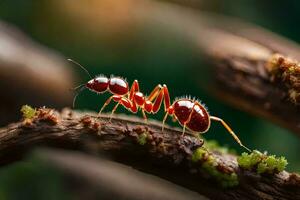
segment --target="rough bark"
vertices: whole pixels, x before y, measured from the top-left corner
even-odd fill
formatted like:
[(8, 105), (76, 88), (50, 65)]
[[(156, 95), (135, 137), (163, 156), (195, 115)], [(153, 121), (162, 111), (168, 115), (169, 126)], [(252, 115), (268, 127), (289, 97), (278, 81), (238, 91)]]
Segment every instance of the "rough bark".
[(215, 60), (217, 84), (215, 90), (215, 95), (225, 100), (239, 108), (247, 111), (248, 112), (260, 115), (293, 131), (299, 136), (300, 132), (299, 126), (300, 122), (299, 113), (299, 106), (293, 102), (295, 102), (291, 96), (290, 90), (283, 83), (275, 83), (271, 81), (271, 75), (268, 74), (266, 66), (268, 61), (262, 60), (255, 60), (244, 57), (227, 56), (223, 57), (218, 57), (219, 60)]
[[(130, 165), (142, 171), (153, 174), (178, 184), (201, 194), (211, 199), (300, 199), (300, 179), (299, 175), (289, 173), (285, 171), (274, 175), (259, 175), (253, 172), (241, 170), (238, 166), (235, 155), (227, 154), (223, 154), (219, 152), (211, 152), (217, 161), (217, 169), (223, 173), (229, 173), (233, 172), (237, 173), (239, 180), (239, 185), (229, 189), (222, 188), (206, 173), (201, 170), (201, 162), (192, 162), (191, 158), (194, 150), (203, 144), (202, 140), (188, 133), (183, 137), (181, 137), (181, 130), (167, 127), (163, 134), (161, 131), (161, 125), (155, 122), (147, 124), (137, 118), (126, 116), (117, 116), (113, 117), (112, 121), (108, 122), (108, 116), (103, 115), (98, 118), (93, 114), (74, 112), (66, 109), (61, 114), (45, 109), (33, 120), (28, 120), (10, 125), (0, 130), (0, 159), (2, 164), (6, 164), (16, 159), (23, 153), (34, 146), (44, 144), (66, 148), (84, 149), (89, 152), (95, 152), (95, 150), (107, 153), (117, 161)], [(147, 133), (147, 141), (143, 146), (139, 141), (140, 135)]]

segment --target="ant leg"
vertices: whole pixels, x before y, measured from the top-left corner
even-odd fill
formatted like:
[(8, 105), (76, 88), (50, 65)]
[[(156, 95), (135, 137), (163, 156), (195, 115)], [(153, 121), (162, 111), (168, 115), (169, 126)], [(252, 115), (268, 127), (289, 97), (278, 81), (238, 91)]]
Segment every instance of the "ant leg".
[(162, 126), (162, 134), (164, 131), (165, 122), (169, 114), (168, 112), (167, 112), (164, 117), (163, 119)]
[(188, 119), (184, 122), (183, 128), (183, 132), (181, 136), (182, 137), (183, 137), (185, 132), (186, 127), (186, 123), (187, 124), (190, 122), (192, 115), (194, 111), (195, 104), (194, 103), (192, 110), (192, 111), (189, 115)]
[(109, 97), (103, 105), (98, 114), (98, 116), (101, 114), (104, 109), (111, 101), (114, 97), (116, 95), (112, 95), (114, 96)]
[(161, 106), (161, 104), (164, 98), (164, 103), (165, 107), (164, 110), (167, 111), (167, 110), (170, 106), (170, 99), (168, 90), (166, 86), (167, 85), (163, 85), (163, 87), (159, 92), (157, 96), (153, 105), (153, 111), (151, 112), (156, 113), (158, 111)]
[(164, 95), (164, 101), (165, 111), (171, 106), (170, 99), (170, 97), (168, 89), (166, 85), (164, 83), (163, 87)]
[(148, 122), (146, 114), (144, 110), (142, 109), (141, 109), (145, 123), (149, 124), (148, 123)]
[(129, 92), (129, 98), (128, 96), (129, 100), (133, 101), (131, 100), (133, 100), (134, 93), (139, 91), (139, 84), (137, 80), (133, 80), (135, 81), (133, 82), (131, 88)]
[(184, 137), (185, 133), (186, 126), (186, 122), (183, 127), (183, 131), (181, 137)]
[(162, 87), (159, 83), (152, 91), (150, 94), (149, 96), (148, 94), (147, 100), (151, 101), (152, 102), (157, 96), (162, 88)]
[(112, 111), (110, 116), (109, 121), (111, 121), (113, 115), (116, 110), (120, 104), (125, 108), (130, 111), (134, 113), (138, 112), (137, 111), (137, 108), (135, 103), (130, 101), (129, 99), (123, 96), (114, 95), (113, 97), (114, 101), (118, 102), (117, 103), (114, 107)]
[(163, 98), (163, 90), (160, 90), (156, 99), (155, 100), (154, 104), (153, 102), (152, 113), (157, 113), (161, 106), (161, 105)]
[(210, 119), (216, 121), (221, 122), (221, 123), (227, 130), (229, 132), (239, 145), (246, 149), (247, 151), (252, 152), (250, 149), (243, 145), (239, 138), (238, 137), (233, 131), (230, 127), (225, 121), (220, 118), (214, 116), (210, 116)]
[(178, 120), (176, 118), (174, 114), (172, 117), (172, 121), (175, 122)]
[(120, 104), (120, 100), (114, 107), (110, 115), (109, 122), (111, 122), (112, 117), (117, 108)]
[(147, 98), (148, 101), (153, 101), (155, 98), (155, 102), (153, 104), (152, 113), (157, 113), (161, 106), (161, 104), (164, 98), (164, 110), (167, 111), (167, 110), (170, 106), (170, 99), (168, 90), (166, 85), (165, 84), (162, 86), (160, 85), (156, 86), (156, 87)]

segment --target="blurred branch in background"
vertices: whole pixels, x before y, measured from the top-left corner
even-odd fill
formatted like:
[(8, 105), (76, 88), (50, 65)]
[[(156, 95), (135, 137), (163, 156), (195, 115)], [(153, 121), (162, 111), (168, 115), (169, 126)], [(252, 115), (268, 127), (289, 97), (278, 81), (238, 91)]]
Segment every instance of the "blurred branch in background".
[(21, 105), (29, 103), (38, 106), (51, 105), (56, 107), (60, 107), (70, 105), (71, 101), (71, 94), (69, 90), (72, 86), (73, 80), (73, 76), (70, 70), (66, 68), (67, 64), (63, 57), (56, 53), (38, 44), (30, 39), (13, 26), (0, 21), (0, 88), (1, 92), (0, 107), (1, 116), (0, 117), (0, 125), (6, 124), (19, 118), (18, 111)]
[(36, 159), (44, 164), (42, 165), (48, 167), (39, 170), (46, 170), (49, 168), (58, 170), (63, 176), (63, 183), (67, 193), (70, 196), (76, 197), (76, 199), (133, 199), (161, 199), (170, 200), (191, 199), (206, 200), (208, 198), (179, 186), (154, 176), (140, 172), (130, 167), (102, 158), (97, 158), (82, 153), (69, 151), (45, 149), (37, 149), (32, 156)]

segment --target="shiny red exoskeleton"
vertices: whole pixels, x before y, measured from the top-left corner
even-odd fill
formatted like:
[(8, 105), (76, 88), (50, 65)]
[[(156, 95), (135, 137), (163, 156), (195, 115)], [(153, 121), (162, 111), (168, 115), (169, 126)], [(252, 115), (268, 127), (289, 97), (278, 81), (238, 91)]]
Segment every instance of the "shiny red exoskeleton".
[(196, 101), (190, 99), (184, 98), (176, 100), (173, 104), (173, 105), (168, 108), (168, 115), (174, 115), (176, 120), (178, 120), (180, 124), (195, 132), (199, 132), (203, 133), (207, 131), (209, 129), (210, 125), (210, 117), (205, 107)]
[(139, 85), (137, 80), (135, 80), (130, 88), (130, 90), (127, 81), (120, 77), (114, 77), (108, 78), (104, 76), (100, 76), (91, 80), (85, 84), (85, 87), (96, 93), (103, 93), (107, 91), (113, 95), (108, 98), (102, 107), (99, 113), (101, 113), (106, 106), (113, 100), (118, 103), (116, 105), (112, 110), (112, 114), (114, 113), (119, 105), (123, 106), (131, 112), (136, 113), (140, 108), (143, 114), (145, 121), (147, 118), (145, 112), (150, 113), (157, 113), (162, 103), (163, 97), (169, 98), (167, 92), (165, 96), (163, 96), (163, 92), (166, 88), (166, 86), (157, 85), (154, 89), (149, 96), (146, 97), (139, 89)]
[(189, 98), (182, 98), (175, 100), (173, 104), (170, 106), (166, 108), (166, 112), (165, 116), (163, 120), (163, 129), (166, 120), (168, 116), (173, 116), (175, 120), (179, 122), (183, 127), (183, 135), (184, 133), (186, 128), (187, 128), (193, 132), (200, 133), (204, 133), (208, 131), (210, 127), (211, 121), (212, 120), (220, 122), (232, 136), (240, 146), (244, 147), (247, 151), (251, 151), (251, 150), (242, 144), (240, 140), (230, 127), (225, 121), (220, 118), (213, 116), (210, 115), (204, 105), (202, 105), (199, 101)]
[[(176, 99), (171, 105), (170, 98), (168, 89), (166, 85), (157, 85), (147, 97), (140, 90), (138, 81), (135, 79), (130, 88), (126, 80), (120, 77), (111, 77), (109, 78), (102, 75), (95, 78), (93, 78), (85, 84), (78, 86), (82, 88), (87, 88), (93, 92), (98, 93), (110, 92), (112, 96), (108, 98), (102, 107), (99, 113), (100, 114), (107, 105), (113, 100), (117, 103), (113, 109), (111, 115), (115, 112), (118, 106), (121, 105), (131, 112), (136, 113), (140, 109), (145, 120), (147, 120), (146, 112), (147, 113), (153, 114), (158, 112), (161, 106), (162, 102), (164, 102), (164, 106), (165, 116), (163, 120), (163, 125), (162, 129), (164, 129), (165, 122), (168, 116), (171, 116), (183, 126), (183, 131), (182, 135), (184, 135), (186, 129), (196, 133), (204, 133), (208, 131), (212, 120), (220, 122), (240, 145), (249, 151), (252, 151), (244, 146), (236, 135), (229, 126), (229, 125), (220, 118), (210, 115), (204, 105), (198, 101), (187, 97), (185, 98)], [(92, 77), (87, 70), (79, 64), (71, 60), (73, 62), (77, 64), (86, 71), (89, 76)], [(75, 101), (77, 94), (74, 98), (73, 106)]]

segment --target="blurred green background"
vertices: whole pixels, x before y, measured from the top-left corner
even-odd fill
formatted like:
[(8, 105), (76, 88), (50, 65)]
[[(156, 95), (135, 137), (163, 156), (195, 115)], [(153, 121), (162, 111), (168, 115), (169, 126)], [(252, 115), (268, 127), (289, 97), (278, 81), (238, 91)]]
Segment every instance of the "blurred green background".
[[(286, 130), (264, 120), (240, 111), (225, 104), (219, 99), (215, 99), (204, 89), (205, 85), (199, 85), (199, 80), (206, 79), (207, 75), (199, 72), (195, 73), (193, 69), (206, 64), (194, 45), (191, 41), (162, 25), (146, 23), (138, 27), (130, 23), (127, 13), (121, 13), (127, 4), (118, 4), (116, 11), (109, 6), (105, 7), (109, 1), (101, 1), (17, 0), (1, 0), (0, 5), (0, 19), (15, 25), (35, 40), (44, 45), (59, 52), (67, 58), (71, 58), (81, 63), (93, 74), (118, 75), (126, 78), (130, 83), (135, 79), (139, 80), (143, 92), (148, 93), (159, 83), (167, 84), (172, 98), (184, 95), (192, 95), (202, 100), (207, 106), (210, 112), (228, 121), (244, 143), (249, 147), (274, 154), (286, 156), (289, 162), (288, 170), (300, 172), (300, 161), (298, 153), (300, 149), (300, 141), (298, 137)], [(224, 14), (254, 23), (293, 40), (299, 43), (300, 37), (300, 30), (297, 26), (300, 19), (299, 13), (300, 7), (300, 2), (295, 0), (275, 1), (248, 0), (238, 1), (207, 0), (197, 1), (193, 0), (179, 1), (174, 0), (169, 2), (192, 8)], [(19, 180), (33, 182), (26, 174), (33, 176), (39, 169), (32, 170), (22, 163), (0, 169), (0, 199), (9, 193), (9, 186), (16, 187), (16, 191), (20, 191), (25, 183)], [(86, 109), (98, 111), (109, 94), (98, 96), (86, 90), (77, 98), (76, 109)], [(242, 150), (219, 124), (213, 124), (209, 132), (205, 134), (205, 138), (217, 140), (222, 144), (230, 146), (240, 152)], [(76, 66), (72, 66), (79, 77), (78, 84), (87, 81), (88, 77)], [(50, 173), (43, 176), (43, 180), (58, 182)], [(149, 117), (162, 120), (162, 113)], [(64, 193), (59, 189), (53, 188), (53, 193)], [(26, 194), (29, 200), (38, 197)], [(136, 3), (133, 1), (125, 1), (130, 5)], [(97, 16), (97, 6), (102, 7)], [(111, 12), (112, 18), (105, 19)], [(169, 121), (170, 125), (179, 126)], [(127, 111), (119, 109), (119, 113)], [(20, 199), (17, 195), (14, 199)], [(52, 199), (58, 199), (54, 195)], [(68, 12), (63, 9), (72, 10)], [(120, 12), (120, 16), (115, 15)], [(64, 5), (68, 5), (65, 9)]]

